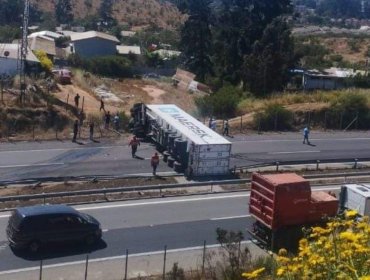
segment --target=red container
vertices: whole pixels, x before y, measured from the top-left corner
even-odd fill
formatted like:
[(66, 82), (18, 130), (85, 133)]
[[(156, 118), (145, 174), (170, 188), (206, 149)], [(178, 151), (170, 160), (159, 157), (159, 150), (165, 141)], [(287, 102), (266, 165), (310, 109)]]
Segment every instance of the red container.
[(251, 192), (249, 210), (250, 214), (270, 229), (274, 230), (288, 226), (309, 224), (313, 222), (320, 221), (323, 216), (332, 216), (336, 213), (338, 205), (338, 201), (329, 195), (320, 194), (311, 196), (311, 190), (309, 182), (302, 177), (294, 173), (277, 174), (269, 175), (264, 175), (255, 173), (252, 175)]

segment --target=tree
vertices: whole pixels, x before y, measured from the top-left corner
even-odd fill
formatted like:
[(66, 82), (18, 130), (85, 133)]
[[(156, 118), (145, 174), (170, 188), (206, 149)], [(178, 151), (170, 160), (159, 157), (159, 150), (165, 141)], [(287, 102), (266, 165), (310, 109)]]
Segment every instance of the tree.
[(267, 25), (271, 23), (276, 17), (291, 11), (290, 0), (250, 0), (246, 1), (234, 0), (222, 0), (220, 10), (217, 15), (217, 24), (214, 29), (216, 34), (215, 47), (216, 52), (215, 57), (215, 61), (217, 61), (216, 69), (221, 78), (235, 85), (242, 81), (242, 73), (241, 71), (245, 56), (250, 55), (253, 50), (253, 46), (256, 40), (260, 40)]
[(184, 63), (185, 67), (196, 75), (199, 81), (204, 82), (207, 75), (213, 75), (213, 67), (211, 59), (212, 49), (212, 36), (210, 27), (211, 25), (211, 11), (209, 6), (212, 1), (210, 0), (189, 0), (187, 4), (187, 8), (186, 10), (189, 16), (182, 29), (181, 34), (181, 43), (180, 43), (184, 58)]
[(50, 59), (45, 52), (40, 50), (41, 51), (36, 51), (34, 52), (37, 58), (39, 59), (42, 69), (48, 73), (51, 73), (51, 71), (53, 67), (53, 63)]
[(115, 25), (116, 23), (116, 22), (112, 15), (113, 0), (103, 0), (101, 3), (99, 10), (100, 22), (100, 26), (104, 28), (109, 28)]
[(282, 90), (289, 78), (288, 71), (293, 65), (294, 61), (294, 53), (293, 42), (290, 35), (290, 29), (283, 18), (276, 18), (272, 23), (267, 26), (260, 40), (255, 42), (251, 54), (247, 56), (246, 55), (243, 72), (243, 82), (248, 87), (249, 91), (257, 95), (265, 95), (274, 91)]
[(70, 24), (73, 20), (73, 14), (71, 0), (58, 0), (57, 4), (56, 5), (56, 9), (55, 13), (56, 17), (58, 23), (63, 24)]

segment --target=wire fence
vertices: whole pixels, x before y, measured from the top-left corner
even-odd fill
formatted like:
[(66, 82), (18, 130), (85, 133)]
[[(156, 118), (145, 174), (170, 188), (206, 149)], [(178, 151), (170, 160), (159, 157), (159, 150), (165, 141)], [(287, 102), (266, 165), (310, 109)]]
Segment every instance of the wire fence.
[[(246, 115), (233, 118), (228, 120), (229, 126), (229, 134), (245, 133), (250, 130), (254, 130), (258, 132), (269, 131), (295, 131), (303, 129), (306, 126), (327, 130), (338, 130), (345, 131), (349, 130), (366, 129), (370, 129), (370, 119), (369, 115), (359, 112), (335, 111), (315, 111), (285, 112), (276, 112), (272, 114), (261, 114), (257, 113), (246, 116)], [(211, 118), (204, 118), (202, 121), (205, 125), (221, 134), (225, 134), (225, 123), (226, 119), (222, 120), (223, 119), (214, 120), (216, 125), (212, 125)]]
[[(123, 250), (121, 255), (112, 257), (96, 258), (94, 252), (88, 253), (80, 260), (65, 264), (54, 264), (46, 258), (37, 258), (38, 262), (38, 266), (27, 272), (15, 272), (18, 273), (23, 273), (24, 279), (37, 279), (41, 280), (50, 279), (59, 279), (63, 274), (63, 279), (87, 279), (123, 280), (155, 276), (156, 279), (185, 279), (185, 275), (192, 275), (194, 279), (217, 279), (217, 275), (221, 277), (231, 266), (240, 275), (244, 268), (251, 264), (251, 254), (256, 258), (261, 256), (265, 257), (269, 256), (266, 252), (258, 248), (249, 241), (244, 241), (230, 245), (229, 243), (227, 248), (218, 244), (208, 244), (205, 239), (196, 246), (189, 248), (176, 249), (166, 245), (155, 252), (131, 253), (129, 249)], [(55, 258), (56, 254), (51, 259)]]

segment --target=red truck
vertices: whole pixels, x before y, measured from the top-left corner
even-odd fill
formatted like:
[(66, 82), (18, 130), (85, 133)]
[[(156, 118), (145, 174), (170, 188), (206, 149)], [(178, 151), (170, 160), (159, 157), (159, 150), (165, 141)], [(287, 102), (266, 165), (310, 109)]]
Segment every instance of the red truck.
[(294, 173), (273, 174), (269, 175), (254, 173), (252, 176), (250, 201), (249, 206), (249, 211), (251, 215), (255, 220), (253, 228), (250, 232), (254, 238), (265, 246), (265, 248), (275, 251), (284, 248), (294, 253), (297, 249), (299, 240), (303, 235), (302, 228), (311, 226), (317, 224), (323, 223), (325, 217), (331, 217), (337, 215), (339, 201), (333, 196), (321, 191), (313, 192), (311, 190), (310, 183), (302, 177)]

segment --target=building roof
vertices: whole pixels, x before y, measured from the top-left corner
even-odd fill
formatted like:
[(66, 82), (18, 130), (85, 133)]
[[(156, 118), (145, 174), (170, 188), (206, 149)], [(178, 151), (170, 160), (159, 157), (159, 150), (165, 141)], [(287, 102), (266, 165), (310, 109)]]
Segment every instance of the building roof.
[(305, 75), (307, 75), (313, 77), (334, 78), (346, 78), (353, 77), (357, 75), (364, 75), (367, 73), (364, 71), (345, 68), (338, 68), (332, 67), (321, 71), (314, 69), (305, 71)]
[(163, 49), (159, 49), (157, 50), (156, 50), (152, 53), (157, 53), (161, 58), (165, 58), (178, 57), (181, 53), (180, 51), (170, 50)]
[(29, 38), (41, 36), (46, 37), (53, 39), (57, 39), (58, 38), (63, 37), (63, 35), (50, 31), (38, 31), (40, 32), (35, 32), (30, 34), (28, 37)]
[(141, 50), (139, 46), (128, 46), (118, 45), (117, 48), (118, 53), (122, 55), (126, 55), (130, 53), (138, 55), (141, 55)]
[(119, 43), (120, 42), (116, 37), (105, 33), (94, 31), (89, 31), (85, 32), (78, 32), (70, 33), (71, 41), (79, 41), (94, 38), (98, 38), (115, 42), (115, 43)]
[(137, 33), (134, 31), (121, 31), (121, 33), (120, 33), (122, 37), (132, 37)]
[(44, 36), (38, 36), (29, 38), (28, 39), (29, 46), (32, 51), (44, 51), (46, 54), (54, 56), (56, 55), (56, 48), (54, 39)]
[[(19, 44), (0, 44), (0, 58), (7, 58), (14, 59), (18, 59), (18, 54)], [(32, 51), (29, 48), (28, 50), (27, 57), (27, 61), (32, 62), (38, 62), (39, 64), (39, 61)], [(7, 57), (5, 54), (7, 51), (9, 55)]]

